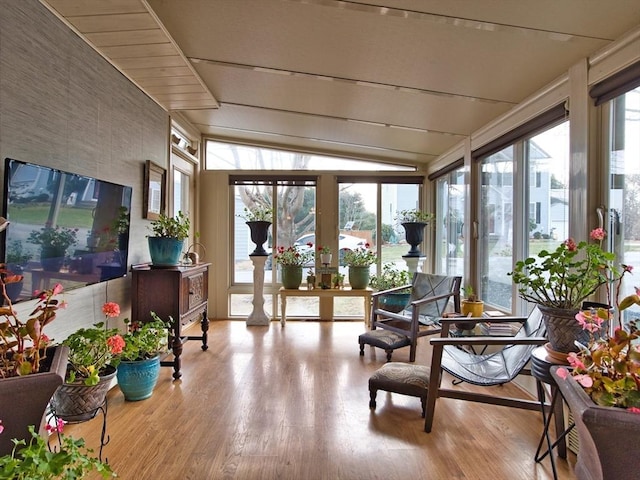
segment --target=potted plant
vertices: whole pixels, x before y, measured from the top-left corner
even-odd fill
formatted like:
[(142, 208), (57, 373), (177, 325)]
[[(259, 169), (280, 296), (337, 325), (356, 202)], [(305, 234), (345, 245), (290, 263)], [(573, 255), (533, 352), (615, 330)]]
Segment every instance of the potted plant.
[(584, 241), (577, 243), (571, 238), (567, 239), (553, 251), (541, 250), (536, 257), (531, 257), (517, 262), (514, 270), (508, 273), (518, 287), (519, 296), (529, 302), (536, 303), (543, 315), (551, 348), (557, 352), (566, 353), (577, 350), (574, 339), (586, 344), (588, 338), (575, 321), (575, 316), (581, 307), (583, 302), (611, 280), (620, 280), (625, 273), (631, 271), (631, 267), (623, 265), (620, 273), (614, 266), (615, 254), (603, 250), (601, 246), (606, 234), (602, 228), (596, 228), (590, 232), (590, 238), (596, 242), (592, 243)]
[[(382, 294), (378, 299), (378, 304), (382, 309), (393, 312), (400, 312), (409, 304), (411, 285), (411, 275), (409, 271), (399, 269), (394, 263), (385, 263), (382, 267), (382, 272), (378, 275), (372, 275), (369, 284), (372, 288), (378, 291), (384, 291), (393, 289), (394, 291)], [(407, 287), (401, 289), (398, 287)]]
[(369, 250), (370, 244), (366, 243), (363, 247), (359, 247), (355, 249), (343, 249), (344, 252), (343, 259), (344, 264), (348, 266), (349, 283), (353, 289), (365, 289), (369, 284), (370, 270), (370, 266), (375, 263), (377, 259), (376, 255), (373, 251)]
[(127, 401), (139, 401), (150, 397), (159, 377), (160, 365), (160, 354), (167, 351), (169, 327), (173, 324), (173, 320), (170, 316), (168, 323), (157, 316), (155, 312), (149, 312), (152, 320), (141, 322), (130, 322), (126, 319), (127, 333), (123, 336), (125, 344), (121, 352), (113, 362), (117, 367), (116, 375), (119, 386)]
[(29, 438), (29, 425), (39, 426), (51, 397), (64, 378), (67, 363), (68, 347), (63, 346), (51, 347), (51, 342), (44, 332), (46, 326), (56, 318), (56, 313), (61, 304), (56, 298), (62, 291), (62, 286), (58, 283), (51, 289), (39, 293), (36, 305), (28, 319), (22, 320), (14, 310), (11, 301), (2, 285), (6, 305), (0, 308), (0, 354), (0, 403), (3, 409), (5, 436), (0, 437), (0, 455), (5, 455), (12, 450), (12, 437), (20, 440)]
[(190, 219), (180, 211), (174, 218), (161, 213), (158, 219), (152, 221), (150, 227), (153, 233), (148, 238), (149, 247), (152, 264), (161, 267), (178, 265), (184, 244), (184, 240), (189, 237), (190, 229)]
[[(80, 328), (61, 343), (69, 347), (69, 355), (67, 372), (65, 381), (56, 391), (51, 400), (52, 409), (56, 416), (66, 421), (84, 421), (94, 417), (99, 408), (104, 406), (106, 395), (116, 374), (116, 368), (111, 365), (112, 360), (123, 351), (125, 343), (118, 330), (107, 328), (105, 322), (100, 322), (89, 328)], [(119, 305), (114, 302), (107, 302), (102, 306), (102, 311), (107, 319), (117, 317), (120, 313)]]
[(27, 242), (42, 246), (40, 251), (42, 268), (46, 271), (59, 271), (64, 263), (66, 252), (69, 247), (77, 243), (77, 228), (71, 228), (47, 225), (38, 231), (32, 231), (27, 239)]
[(325, 266), (329, 266), (327, 265), (331, 264), (332, 258), (332, 252), (330, 247), (326, 246), (318, 246), (318, 252), (320, 256), (320, 263), (324, 265)]
[[(3, 292), (8, 297), (11, 302), (15, 302), (19, 297), (22, 291), (24, 283), (24, 276), (21, 274), (17, 274), (5, 268), (0, 268), (0, 283), (2, 284)], [(2, 300), (6, 303), (4, 295)]]
[[(483, 313), (484, 302), (480, 300), (477, 294), (476, 294), (472, 285), (468, 285), (462, 289), (465, 297), (461, 301), (461, 315), (464, 317), (481, 317)], [(477, 322), (475, 321), (462, 321), (454, 323), (459, 330), (471, 330), (476, 326)]]
[[(27, 428), (30, 435), (28, 442), (24, 439), (12, 439), (13, 447), (10, 452), (0, 457), (0, 480), (23, 480), (34, 479), (43, 480), (66, 479), (83, 479), (91, 472), (96, 471), (104, 478), (117, 477), (109, 465), (92, 456), (93, 450), (85, 448), (84, 440), (61, 435), (64, 423), (61, 421), (54, 427), (47, 425), (47, 431), (58, 433), (60, 440), (60, 447), (52, 451), (47, 442), (35, 431), (35, 427), (31, 425)], [(0, 420), (0, 434), (7, 436), (4, 431)]]
[(402, 225), (405, 230), (405, 236), (407, 243), (409, 243), (411, 247), (407, 254), (403, 256), (410, 257), (419, 257), (422, 255), (420, 251), (419, 246), (422, 242), (424, 238), (424, 229), (430, 222), (434, 220), (435, 215), (430, 213), (424, 212), (418, 209), (410, 209), (406, 210), (403, 210), (397, 213), (396, 220)]
[(27, 263), (32, 259), (33, 255), (27, 252), (26, 253), (22, 242), (15, 240), (7, 244), (7, 250), (5, 260), (7, 269), (17, 274), (22, 274)]
[(276, 248), (276, 253), (274, 259), (281, 269), (281, 278), (283, 287), (287, 289), (298, 289), (302, 281), (302, 269), (312, 261), (313, 257), (313, 244), (306, 244), (310, 248), (303, 250), (291, 245), (285, 249), (281, 246)]
[(251, 239), (254, 243), (256, 247), (250, 256), (267, 256), (268, 254), (263, 246), (268, 237), (268, 230), (272, 222), (272, 208), (269, 206), (260, 205), (250, 208), (244, 206), (243, 214), (239, 215), (240, 217), (245, 219), (246, 223), (250, 229)]
[[(612, 336), (608, 335), (603, 327), (611, 316), (611, 310), (602, 308), (579, 312), (576, 316), (577, 323), (584, 329), (590, 339), (587, 345), (581, 345), (579, 351), (569, 353), (567, 357), (571, 371), (564, 367), (552, 367), (551, 371), (559, 389), (573, 414), (578, 434), (580, 448), (575, 469), (578, 480), (593, 480), (597, 479), (612, 480), (626, 477), (636, 469), (636, 460), (640, 453), (640, 351), (636, 344), (640, 336), (636, 321), (631, 322), (625, 330), (618, 326)], [(624, 307), (640, 303), (636, 293), (632, 298), (628, 297), (619, 304)]]

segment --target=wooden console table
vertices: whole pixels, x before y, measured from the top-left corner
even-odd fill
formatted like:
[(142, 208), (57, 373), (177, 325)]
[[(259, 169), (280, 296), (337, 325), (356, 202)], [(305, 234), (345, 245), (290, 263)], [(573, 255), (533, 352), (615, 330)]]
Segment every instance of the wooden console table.
[[(155, 268), (147, 264), (132, 266), (132, 321), (150, 321), (150, 311), (154, 311), (160, 318), (167, 320), (170, 315), (174, 322), (170, 337), (170, 346), (174, 359), (170, 361), (162, 361), (161, 366), (172, 366), (174, 370), (173, 376), (175, 380), (181, 377), (181, 354), (185, 340), (202, 340), (202, 350), (207, 350), (207, 334), (209, 323), (207, 316), (208, 282), (208, 272), (210, 263), (203, 263), (190, 266), (179, 266), (167, 268)], [(183, 335), (182, 329), (200, 319), (201, 335), (193, 336)]]
[[(363, 289), (353, 289), (349, 288), (337, 289), (327, 289), (315, 288), (310, 290), (306, 288), (292, 289), (286, 289), (282, 286), (279, 291), (281, 303), (281, 324), (283, 327), (286, 323), (286, 307), (287, 297), (327, 297), (331, 298), (340, 297), (363, 297), (364, 303), (364, 318), (365, 324), (369, 323), (371, 307), (371, 295), (373, 290), (369, 288)], [(329, 310), (320, 312), (320, 316), (322, 320), (333, 320), (333, 301)]]

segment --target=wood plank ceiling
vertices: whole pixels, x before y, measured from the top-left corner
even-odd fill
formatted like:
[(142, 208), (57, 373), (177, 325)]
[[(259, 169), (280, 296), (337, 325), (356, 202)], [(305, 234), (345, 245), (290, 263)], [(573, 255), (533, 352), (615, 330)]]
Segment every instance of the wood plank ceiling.
[(509, 0), (375, 0), (361, 1), (312, 0), (40, 0), (135, 83), (171, 113), (179, 111), (203, 133), (225, 139), (259, 143), (418, 166), (427, 164), (477, 130), (566, 72), (572, 65), (640, 26), (640, 0), (617, 0), (615, 9), (601, 0), (538, 0), (532, 3)]

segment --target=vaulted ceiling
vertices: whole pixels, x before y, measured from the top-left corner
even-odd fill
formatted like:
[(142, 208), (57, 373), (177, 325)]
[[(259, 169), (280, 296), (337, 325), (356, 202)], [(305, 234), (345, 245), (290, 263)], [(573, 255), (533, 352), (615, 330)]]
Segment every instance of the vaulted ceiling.
[(223, 138), (417, 165), (428, 163), (478, 129), (564, 73), (573, 65), (640, 25), (640, 0), (538, 0), (529, 2), (509, 0), (377, 0), (355, 1), (319, 0), (41, 0), (168, 112), (180, 112), (203, 133)]

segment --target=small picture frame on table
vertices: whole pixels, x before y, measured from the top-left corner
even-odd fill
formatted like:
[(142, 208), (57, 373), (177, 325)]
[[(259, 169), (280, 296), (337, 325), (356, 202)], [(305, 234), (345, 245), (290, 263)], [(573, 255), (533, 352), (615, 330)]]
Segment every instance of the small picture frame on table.
[(148, 159), (145, 164), (144, 175), (144, 186), (143, 217), (150, 220), (155, 220), (159, 219), (160, 215), (165, 212), (166, 185), (166, 170)]

